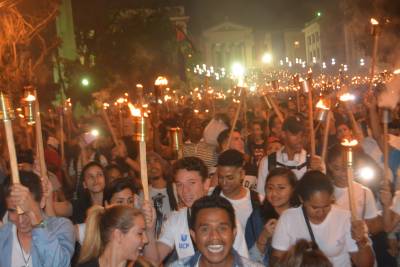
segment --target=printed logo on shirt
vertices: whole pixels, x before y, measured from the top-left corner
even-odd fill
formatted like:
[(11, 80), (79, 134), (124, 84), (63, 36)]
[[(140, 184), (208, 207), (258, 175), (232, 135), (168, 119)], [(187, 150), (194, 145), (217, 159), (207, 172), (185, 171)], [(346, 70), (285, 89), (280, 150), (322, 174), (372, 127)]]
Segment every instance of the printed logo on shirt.
[(182, 249), (187, 249), (190, 245), (188, 241), (187, 243), (188, 239), (188, 235), (186, 234), (181, 234), (180, 239), (183, 242), (179, 242), (179, 248)]
[(188, 239), (188, 235), (186, 234), (181, 234), (181, 241), (186, 242)]

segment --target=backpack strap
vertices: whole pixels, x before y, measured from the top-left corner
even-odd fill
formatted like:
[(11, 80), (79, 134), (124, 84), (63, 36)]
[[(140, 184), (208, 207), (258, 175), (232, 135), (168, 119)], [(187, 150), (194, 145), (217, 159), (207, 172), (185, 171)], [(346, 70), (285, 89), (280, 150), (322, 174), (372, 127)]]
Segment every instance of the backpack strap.
[(250, 191), (250, 198), (252, 206), (253, 211), (254, 210), (260, 207), (261, 205), (258, 192), (257, 192), (253, 190), (249, 189)]
[(268, 171), (270, 171), (277, 167), (277, 153), (275, 152), (271, 154), (268, 157)]

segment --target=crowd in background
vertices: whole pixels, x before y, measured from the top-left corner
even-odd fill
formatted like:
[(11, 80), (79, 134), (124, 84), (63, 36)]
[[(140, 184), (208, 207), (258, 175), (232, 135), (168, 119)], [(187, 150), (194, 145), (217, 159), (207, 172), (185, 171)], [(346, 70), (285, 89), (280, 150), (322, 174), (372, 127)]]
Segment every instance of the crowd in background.
[[(118, 136), (118, 144), (114, 143), (103, 117), (96, 114), (70, 118), (71, 127), (61, 129), (57, 121), (48, 114), (43, 114), (43, 135), (48, 178), (41, 177), (34, 139), (23, 120), (16, 120), (13, 126), (21, 184), (11, 184), (6, 139), (2, 133), (0, 147), (0, 177), (1, 189), (0, 222), (0, 266), (161, 266), (397, 266), (399, 242), (397, 235), (400, 218), (400, 191), (397, 191), (400, 160), (399, 113), (397, 109), (391, 111), (393, 121), (389, 124), (390, 144), (389, 158), (390, 168), (389, 178), (384, 176), (382, 123), (375, 95), (364, 92), (353, 103), (344, 103), (331, 98), (333, 116), (329, 131), (326, 159), (321, 159), (325, 123), (315, 122), (316, 155), (311, 155), (306, 97), (284, 94), (275, 99), (284, 117), (282, 121), (273, 109), (268, 109), (262, 97), (248, 95), (245, 109), (241, 106), (239, 119), (235, 121), (238, 104), (229, 99), (217, 101), (207, 112), (195, 112), (192, 104), (154, 107), (148, 119), (146, 141), (150, 201), (145, 200), (142, 188), (138, 143), (133, 139), (132, 118), (127, 107), (122, 110), (122, 130), (119, 114), (110, 114), (110, 119)], [(354, 179), (353, 183), (356, 218), (351, 218), (345, 152), (341, 142), (345, 139), (358, 139), (358, 144), (354, 151)], [(181, 127), (183, 135), (182, 158), (178, 157), (171, 145), (170, 128)], [(61, 155), (60, 142), (62, 133), (65, 138), (65, 155)], [(91, 129), (97, 129), (100, 135), (93, 135)], [(318, 102), (319, 96), (314, 95), (314, 102)]]

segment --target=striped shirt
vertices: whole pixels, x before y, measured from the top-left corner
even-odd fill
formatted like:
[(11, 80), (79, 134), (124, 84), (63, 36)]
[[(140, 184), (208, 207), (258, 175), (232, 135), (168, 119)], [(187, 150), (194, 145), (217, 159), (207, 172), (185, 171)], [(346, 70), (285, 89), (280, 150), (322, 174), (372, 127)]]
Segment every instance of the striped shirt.
[(207, 167), (210, 174), (215, 172), (215, 167), (217, 163), (217, 158), (216, 147), (212, 145), (206, 143), (202, 141), (196, 144), (192, 143), (189, 141), (183, 145), (183, 156), (186, 157), (193, 156), (202, 159)]

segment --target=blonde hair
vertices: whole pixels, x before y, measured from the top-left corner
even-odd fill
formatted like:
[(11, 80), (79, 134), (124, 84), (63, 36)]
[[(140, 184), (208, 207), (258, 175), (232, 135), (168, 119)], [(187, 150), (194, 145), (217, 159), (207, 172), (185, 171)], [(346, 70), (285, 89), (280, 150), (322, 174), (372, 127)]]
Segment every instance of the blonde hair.
[(143, 216), (141, 212), (138, 209), (121, 205), (117, 205), (106, 208), (97, 205), (90, 208), (88, 212), (88, 216), (86, 220), (86, 226), (85, 237), (81, 249), (78, 263), (84, 263), (94, 258), (98, 258), (103, 252), (108, 243), (111, 241), (111, 234), (114, 229), (119, 229), (122, 233), (126, 233), (134, 226), (133, 222), (135, 217), (139, 216)]

